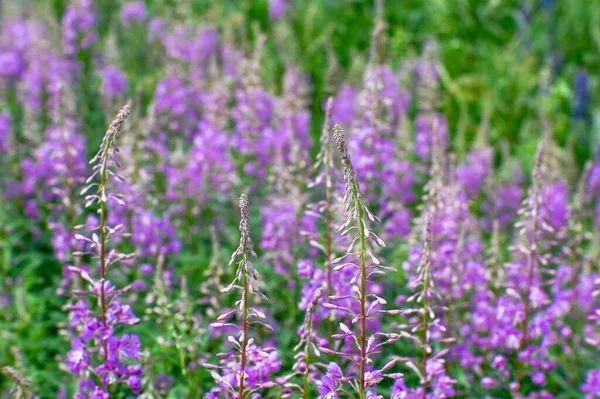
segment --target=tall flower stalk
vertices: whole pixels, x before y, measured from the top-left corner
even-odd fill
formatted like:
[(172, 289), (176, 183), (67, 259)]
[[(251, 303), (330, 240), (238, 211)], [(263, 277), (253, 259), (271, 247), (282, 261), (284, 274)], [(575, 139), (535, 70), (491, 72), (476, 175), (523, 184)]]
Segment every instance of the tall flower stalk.
[[(440, 295), (435, 289), (435, 283), (432, 273), (432, 264), (431, 260), (433, 239), (431, 221), (432, 215), (430, 211), (426, 217), (425, 229), (424, 233), (425, 237), (424, 252), (422, 260), (417, 271), (419, 276), (416, 281), (412, 283), (412, 289), (417, 292), (406, 301), (421, 303), (421, 307), (418, 311), (421, 317), (420, 325), (413, 328), (412, 332), (417, 332), (420, 328), (420, 344), (422, 349), (420, 362), (421, 398), (426, 399), (429, 388), (436, 395), (452, 396), (453, 391), (452, 386), (455, 382), (444, 373), (444, 361), (443, 356), (448, 352), (447, 348), (434, 354), (430, 342), (433, 329), (444, 331), (445, 328), (436, 317), (434, 306), (429, 300)], [(447, 343), (454, 340), (451, 338), (445, 338), (440, 341)]]
[[(286, 390), (281, 396), (282, 399), (292, 397), (292, 391), (298, 391), (304, 399), (308, 399), (310, 392), (310, 381), (313, 380), (317, 372), (317, 363), (313, 360), (312, 353), (316, 358), (320, 357), (320, 351), (317, 346), (318, 342), (318, 337), (315, 313), (319, 304), (323, 300), (324, 287), (322, 286), (316, 290), (306, 310), (304, 320), (299, 332), (300, 336), (300, 340), (294, 349), (296, 355), (294, 356), (295, 362), (292, 368), (292, 373), (283, 379), (283, 386)], [(297, 376), (301, 376), (302, 384), (296, 384), (290, 381)]]
[(433, 240), (432, 223), (433, 213), (435, 209), (433, 204), (424, 216), (425, 220), (423, 229), (424, 243), (423, 253), (417, 271), (417, 275), (410, 285), (410, 289), (415, 293), (407, 299), (407, 303), (415, 303), (414, 307), (404, 310), (404, 316), (409, 322), (407, 336), (418, 345), (416, 356), (409, 357), (397, 357), (396, 360), (403, 363), (417, 374), (419, 378), (419, 386), (415, 388), (408, 388), (402, 380), (396, 381), (392, 393), (392, 398), (400, 397), (421, 398), (443, 398), (455, 396), (453, 385), (457, 382), (446, 374), (444, 357), (448, 352), (448, 348), (436, 351), (431, 343), (433, 337), (433, 341), (436, 345), (452, 342), (453, 338), (440, 337), (440, 332), (447, 332), (444, 324), (436, 314), (436, 309), (443, 308), (440, 304), (441, 296), (437, 289), (437, 285), (433, 276), (432, 265), (433, 252), (432, 245)]
[[(92, 175), (87, 179), (88, 186), (82, 190), (82, 195), (95, 188), (96, 192), (85, 196), (86, 206), (98, 205), (99, 220), (90, 221), (87, 225), (77, 226), (77, 230), (85, 228), (90, 232), (89, 237), (78, 233), (75, 238), (84, 241), (87, 250), (75, 253), (74, 256), (89, 256), (98, 262), (99, 277), (94, 278), (92, 272), (80, 267), (70, 267), (72, 271), (80, 273), (82, 279), (90, 283), (91, 287), (88, 291), (82, 290), (75, 291), (76, 294), (90, 296), (96, 299), (99, 308), (97, 312), (92, 311), (83, 299), (69, 308), (71, 312), (71, 325), (79, 327), (79, 337), (72, 340), (72, 348), (67, 357), (67, 363), (72, 373), (80, 376), (78, 397), (88, 397), (109, 398), (113, 387), (118, 383), (126, 382), (137, 395), (141, 389), (140, 343), (137, 336), (128, 334), (118, 337), (115, 333), (116, 326), (137, 324), (139, 320), (133, 313), (130, 306), (121, 304), (120, 297), (130, 289), (131, 285), (118, 290), (108, 278), (108, 271), (121, 262), (131, 260), (133, 255), (120, 252), (109, 245), (112, 239), (125, 237), (122, 224), (112, 227), (107, 224), (108, 206), (124, 205), (122, 195), (109, 191), (109, 184), (111, 180), (119, 181), (123, 179), (112, 169), (113, 165), (119, 167), (117, 142), (124, 122), (129, 114), (129, 105), (125, 105), (111, 123), (105, 135), (99, 151), (90, 163), (94, 164)], [(95, 347), (89, 344), (93, 340)], [(96, 378), (89, 378), (90, 374)]]
[[(367, 220), (378, 222), (377, 218), (370, 211), (367, 206), (367, 201), (360, 189), (347, 147), (342, 129), (338, 124), (333, 127), (333, 137), (336, 143), (344, 171), (345, 189), (344, 201), (347, 219), (339, 228), (342, 237), (354, 232), (354, 236), (345, 255), (332, 261), (332, 265), (344, 262), (334, 268), (335, 272), (348, 267), (355, 269), (350, 281), (354, 294), (349, 297), (342, 297), (330, 296), (330, 300), (350, 299), (358, 303), (358, 311), (332, 303), (324, 303), (326, 308), (344, 311), (352, 316), (352, 324), (358, 324), (358, 333), (354, 332), (345, 323), (340, 323), (341, 334), (334, 334), (334, 339), (343, 339), (350, 338), (355, 344), (359, 353), (358, 359), (340, 351), (336, 351), (324, 348), (323, 352), (346, 358), (354, 362), (359, 367), (358, 376), (354, 380), (353, 387), (360, 398), (366, 398), (368, 387), (373, 387), (385, 376), (397, 379), (401, 374), (382, 374), (392, 367), (395, 361), (389, 363), (379, 370), (367, 371), (367, 365), (372, 362), (371, 356), (380, 350), (383, 345), (390, 344), (401, 338), (400, 334), (377, 332), (369, 334), (367, 330), (367, 320), (380, 313), (399, 314), (398, 310), (384, 310), (380, 308), (387, 303), (383, 298), (368, 292), (368, 282), (372, 276), (384, 274), (385, 270), (394, 270), (381, 264), (368, 248), (371, 241), (382, 248), (386, 244), (374, 233), (369, 230)], [(351, 381), (351, 378), (340, 378), (341, 382)], [(359, 261), (354, 263), (353, 258)]]
[[(527, 207), (523, 211), (529, 219), (529, 226), (519, 224), (518, 227), (522, 228), (522, 234), (527, 234), (529, 241), (529, 248), (520, 248), (522, 252), (526, 255), (527, 262), (526, 283), (524, 292), (522, 296), (524, 317), (521, 326), (521, 337), (519, 347), (520, 351), (527, 345), (528, 329), (531, 314), (530, 296), (533, 285), (539, 255), (538, 243), (538, 239), (540, 224), (540, 207), (541, 199), (540, 195), (541, 177), (541, 172), (544, 154), (545, 141), (543, 140), (539, 146), (534, 169), (532, 173), (532, 185), (530, 193), (527, 199)], [(518, 379), (522, 378), (519, 373)]]
[[(237, 262), (237, 273), (231, 284), (222, 290), (225, 294), (236, 288), (241, 294), (241, 299), (235, 302), (236, 309), (227, 311), (218, 316), (217, 322), (210, 324), (214, 329), (231, 328), (238, 331), (237, 337), (229, 335), (226, 340), (234, 345), (237, 355), (231, 352), (217, 354), (221, 361), (221, 365), (216, 365), (205, 363), (205, 367), (211, 370), (220, 370), (221, 374), (213, 371), (212, 375), (216, 382), (220, 385), (220, 389), (212, 390), (211, 394), (215, 396), (219, 394), (238, 399), (242, 399), (263, 389), (272, 387), (276, 384), (269, 380), (257, 380), (253, 373), (248, 373), (251, 366), (258, 367), (256, 363), (271, 359), (272, 354), (276, 356), (274, 348), (259, 349), (254, 343), (254, 339), (249, 337), (250, 328), (255, 325), (260, 325), (269, 330), (273, 329), (264, 322), (266, 314), (251, 306), (250, 297), (255, 296), (267, 299), (258, 289), (258, 273), (250, 259), (256, 258), (250, 232), (250, 221), (247, 194), (242, 194), (239, 199), (240, 215), (240, 239), (239, 246), (232, 255), (229, 264), (231, 265)], [(228, 321), (235, 316), (238, 320), (240, 325)], [(274, 371), (272, 366), (270, 371)]]
[(13, 382), (14, 386), (11, 390), (11, 398), (16, 399), (33, 399), (34, 395), (31, 393), (31, 389), (30, 387), (31, 383), (29, 379), (23, 377), (18, 371), (11, 367), (7, 366), (2, 368), (2, 372), (7, 378)]
[(432, 239), (431, 234), (431, 217), (428, 213), (426, 225), (425, 248), (423, 261), (420, 267), (418, 280), (416, 282), (415, 286), (421, 286), (421, 292), (415, 296), (417, 300), (422, 302), (422, 309), (421, 313), (422, 319), (421, 332), (422, 356), (421, 360), (422, 380), (422, 399), (426, 398), (428, 386), (427, 367), (428, 355), (431, 350), (429, 344), (430, 328), (429, 324), (430, 322), (429, 318), (432, 313), (428, 303), (430, 284), (432, 283), (431, 276), (431, 243)]
[[(535, 362), (529, 354), (533, 349), (540, 352), (536, 355), (550, 357), (544, 342), (545, 329), (539, 327), (541, 318), (547, 323), (552, 323), (551, 312), (546, 312), (546, 307), (550, 302), (544, 288), (551, 282), (546, 278), (554, 272), (549, 270), (551, 258), (550, 249), (554, 238), (558, 237), (559, 231), (553, 225), (552, 215), (548, 211), (548, 205), (549, 185), (544, 185), (545, 154), (549, 139), (546, 135), (539, 144), (532, 176), (532, 184), (523, 207), (520, 211), (521, 219), (515, 226), (519, 229), (520, 241), (514, 249), (519, 258), (508, 265), (512, 272), (512, 278), (507, 281), (506, 290), (507, 296), (512, 296), (517, 299), (517, 305), (522, 313), (519, 319), (515, 318), (518, 328), (518, 340), (514, 346), (518, 353), (515, 370), (515, 381), (511, 385), (512, 394), (522, 389), (521, 384), (524, 378), (529, 374), (540, 386), (544, 386), (544, 371), (540, 369), (539, 362)], [(537, 337), (541, 340), (533, 342)]]
[[(86, 206), (91, 205), (91, 201), (99, 200), (100, 206), (100, 223), (99, 227), (100, 241), (99, 253), (100, 259), (101, 283), (100, 296), (102, 312), (102, 318), (104, 326), (107, 326), (106, 274), (108, 265), (107, 258), (107, 243), (108, 235), (112, 231), (108, 230), (106, 225), (107, 213), (107, 202), (110, 196), (118, 202), (122, 201), (120, 196), (111, 193), (107, 195), (107, 186), (109, 173), (119, 181), (119, 177), (108, 170), (111, 159), (118, 167), (118, 161), (116, 157), (118, 150), (116, 143), (124, 121), (129, 116), (129, 107), (127, 104), (112, 122), (105, 136), (99, 152), (92, 160), (91, 163), (97, 163), (94, 167), (94, 173), (92, 177), (97, 173), (100, 175), (100, 184), (98, 187), (99, 196), (93, 195), (86, 197), (87, 202)], [(105, 358), (109, 355), (105, 352)]]
[(304, 348), (303, 355), (304, 359), (303, 384), (302, 395), (303, 399), (308, 399), (309, 389), (309, 382), (311, 374), (311, 356), (310, 358), (311, 349), (315, 349), (315, 355), (319, 357), (319, 353), (315, 345), (314, 340), (316, 336), (313, 324), (313, 313), (322, 297), (322, 289), (318, 289), (313, 297), (313, 299), (309, 305), (303, 325), (301, 342), (298, 345), (304, 344)]
[(324, 246), (319, 243), (315, 243), (312, 245), (324, 252), (326, 260), (325, 265), (326, 283), (327, 295), (332, 295), (332, 270), (331, 261), (333, 257), (333, 242), (332, 233), (333, 215), (332, 174), (333, 160), (331, 144), (331, 137), (329, 134), (329, 129), (333, 102), (333, 98), (329, 97), (327, 101), (326, 106), (325, 120), (320, 139), (320, 148), (314, 168), (318, 171), (314, 180), (309, 183), (309, 189), (325, 182), (325, 199), (317, 203), (318, 215), (325, 220)]
[[(241, 255), (239, 276), (242, 280), (242, 298), (240, 302), (242, 314), (242, 329), (240, 335), (241, 346), (240, 353), (239, 391), (238, 398), (242, 399), (244, 394), (245, 370), (247, 359), (247, 347), (248, 341), (247, 337), (248, 331), (248, 298), (250, 291), (248, 272), (248, 256), (255, 256), (250, 239), (249, 215), (248, 208), (248, 199), (243, 193), (239, 201), (241, 213), (240, 232), (241, 234), (239, 252)], [(232, 260), (236, 258), (237, 254), (233, 253)]]

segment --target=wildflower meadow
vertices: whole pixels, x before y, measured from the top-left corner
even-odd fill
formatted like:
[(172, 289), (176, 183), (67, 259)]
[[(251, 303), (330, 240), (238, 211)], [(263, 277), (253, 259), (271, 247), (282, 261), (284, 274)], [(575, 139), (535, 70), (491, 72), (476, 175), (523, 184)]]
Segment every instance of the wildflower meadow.
[(506, 398), (551, 399), (600, 398), (600, 45), (600, 2), (583, 0), (0, 0), (0, 398), (22, 399), (383, 399)]

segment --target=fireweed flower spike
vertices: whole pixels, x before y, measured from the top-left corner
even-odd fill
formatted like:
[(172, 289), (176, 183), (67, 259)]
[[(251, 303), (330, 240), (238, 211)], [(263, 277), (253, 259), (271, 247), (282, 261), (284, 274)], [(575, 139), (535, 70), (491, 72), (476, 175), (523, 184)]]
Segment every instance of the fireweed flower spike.
[(330, 124), (330, 120), (333, 102), (333, 98), (327, 99), (326, 108), (325, 120), (320, 140), (320, 148), (314, 168), (317, 171), (315, 179), (307, 185), (311, 188), (321, 184), (324, 182), (325, 186), (325, 199), (318, 202), (315, 207), (318, 213), (310, 212), (325, 218), (325, 246), (315, 240), (311, 241), (312, 245), (325, 253), (326, 261), (325, 268), (327, 287), (327, 295), (332, 295), (332, 282), (331, 263), (333, 252), (332, 226), (333, 220), (332, 209), (333, 205), (332, 182), (332, 173), (333, 161), (331, 143), (331, 137), (328, 132)]
[(2, 373), (9, 379), (13, 382), (14, 386), (11, 390), (11, 398), (18, 399), (20, 398), (25, 399), (33, 399), (35, 396), (31, 392), (30, 387), (30, 383), (29, 379), (25, 378), (16, 370), (8, 366), (2, 367)]
[(587, 184), (592, 168), (592, 164), (588, 161), (585, 166), (577, 185), (572, 202), (569, 208), (569, 214), (567, 224), (568, 237), (565, 243), (561, 248), (561, 252), (565, 263), (570, 262), (574, 268), (573, 279), (573, 286), (577, 285), (577, 280), (580, 276), (585, 255), (584, 248), (586, 248), (587, 238), (583, 221), (583, 217), (585, 202), (585, 195), (588, 188)]
[[(525, 388), (521, 386), (523, 379), (529, 375), (537, 380), (533, 384), (544, 387), (545, 383), (544, 374), (553, 364), (551, 356), (548, 352), (551, 339), (552, 313), (546, 310), (550, 301), (545, 289), (552, 280), (553, 273), (549, 268), (552, 260), (549, 253), (550, 238), (556, 235), (557, 230), (552, 227), (551, 215), (546, 211), (547, 202), (543, 196), (548, 185), (544, 185), (546, 175), (545, 156), (548, 138), (546, 136), (539, 145), (534, 168), (532, 174), (532, 185), (520, 211), (520, 221), (515, 225), (519, 232), (520, 240), (513, 249), (515, 259), (507, 265), (508, 278), (505, 286), (506, 292), (504, 298), (500, 298), (498, 304), (498, 322), (508, 319), (512, 325), (506, 327), (504, 332), (506, 352), (517, 350), (515, 371), (511, 375), (515, 379), (510, 383), (513, 396)], [(514, 313), (511, 321), (509, 317)]]
[(422, 303), (422, 323), (420, 327), (422, 331), (421, 343), (422, 347), (421, 373), (421, 381), (423, 392), (423, 399), (425, 399), (428, 387), (429, 380), (427, 374), (427, 364), (428, 356), (431, 351), (429, 340), (430, 336), (429, 331), (429, 324), (435, 316), (428, 303), (430, 293), (429, 289), (433, 287), (433, 282), (431, 278), (431, 264), (430, 260), (431, 250), (431, 215), (428, 213), (426, 224), (425, 249), (423, 262), (418, 269), (419, 277), (414, 286), (414, 288), (422, 287), (421, 291), (409, 299), (416, 300)]
[(214, 225), (210, 227), (210, 232), (212, 247), (212, 256), (205, 274), (205, 280), (200, 286), (200, 292), (203, 296), (199, 301), (199, 303), (206, 306), (208, 315), (214, 317), (220, 306), (220, 296), (223, 286), (222, 282), (225, 272), (220, 254), (220, 243)]
[[(316, 357), (320, 357), (320, 351), (317, 346), (318, 342), (317, 327), (315, 324), (315, 312), (323, 297), (324, 288), (320, 287), (315, 292), (306, 310), (304, 320), (299, 332), (301, 337), (299, 342), (293, 350), (298, 353), (294, 356), (295, 362), (292, 368), (292, 374), (283, 379), (283, 386), (285, 390), (281, 397), (283, 399), (292, 397), (292, 390), (298, 390), (304, 399), (309, 398), (310, 390), (308, 381), (315, 380), (316, 370), (316, 363), (312, 363), (311, 353)], [(289, 381), (293, 378), (299, 375), (302, 377), (302, 386)]]
[[(341, 334), (335, 334), (333, 338), (339, 340), (350, 338), (356, 344), (359, 354), (358, 360), (344, 352), (322, 348), (323, 352), (351, 360), (359, 367), (359, 373), (357, 378), (343, 378), (339, 381), (344, 382), (353, 380), (352, 384), (359, 397), (363, 399), (367, 396), (367, 389), (373, 387), (384, 377), (399, 378), (402, 374), (383, 374), (394, 365), (395, 360), (387, 364), (380, 370), (367, 371), (367, 366), (372, 362), (371, 355), (377, 353), (383, 345), (390, 344), (401, 338), (400, 334), (377, 332), (369, 335), (367, 331), (367, 320), (380, 313), (399, 314), (398, 310), (383, 310), (382, 306), (387, 303), (384, 299), (374, 294), (369, 294), (367, 290), (367, 284), (373, 276), (384, 274), (386, 270), (394, 270), (381, 264), (368, 248), (370, 241), (381, 247), (385, 246), (384, 241), (368, 229), (368, 221), (379, 222), (367, 207), (367, 201), (360, 189), (347, 147), (342, 129), (338, 124), (333, 127), (333, 137), (337, 145), (344, 171), (345, 189), (344, 202), (347, 216), (346, 220), (339, 229), (343, 237), (354, 232), (354, 236), (345, 256), (332, 260), (332, 264), (339, 264), (333, 271), (338, 271), (348, 267), (355, 270), (350, 282), (354, 293), (350, 299), (358, 302), (359, 309), (358, 314), (349, 308), (341, 307), (332, 303), (324, 303), (325, 307), (343, 311), (352, 316), (352, 324), (358, 324), (358, 333), (354, 332), (345, 323), (340, 323)], [(326, 386), (331, 380), (330, 376), (325, 376), (320, 389)], [(329, 300), (333, 301), (341, 299), (330, 296)], [(358, 264), (353, 263), (353, 258), (358, 259)], [(358, 244), (358, 250), (354, 249)]]
[[(208, 370), (220, 370), (221, 374), (213, 371), (212, 376), (221, 387), (210, 392), (215, 395), (220, 394), (228, 398), (243, 399), (261, 390), (273, 387), (275, 383), (268, 379), (270, 373), (275, 372), (279, 370), (278, 356), (274, 348), (261, 349), (254, 343), (254, 339), (248, 337), (250, 326), (259, 325), (269, 330), (273, 328), (265, 323), (266, 315), (262, 312), (252, 307), (250, 301), (251, 296), (256, 296), (267, 299), (258, 289), (258, 273), (251, 261), (256, 256), (251, 239), (248, 200), (247, 194), (241, 194), (239, 201), (240, 213), (241, 217), (239, 226), (240, 234), (240, 242), (238, 247), (232, 255), (229, 264), (237, 263), (236, 275), (231, 284), (221, 291), (225, 293), (235, 289), (241, 292), (241, 298), (235, 304), (237, 308), (226, 312), (217, 317), (217, 322), (211, 324), (211, 328), (218, 329), (223, 328), (234, 329), (238, 331), (237, 337), (231, 335), (227, 337), (227, 341), (234, 345), (236, 354), (232, 351), (217, 354), (221, 362), (219, 366), (207, 363), (203, 364)], [(237, 325), (229, 320), (235, 316), (242, 325)]]
[[(111, 169), (113, 165), (119, 166), (117, 141), (123, 124), (129, 113), (129, 105), (125, 105), (111, 123), (105, 135), (99, 151), (90, 163), (94, 164), (93, 173), (87, 181), (89, 185), (82, 190), (82, 195), (93, 189), (97, 193), (85, 195), (86, 207), (98, 204), (99, 222), (89, 222), (87, 226), (77, 226), (76, 229), (86, 228), (90, 233), (90, 237), (77, 233), (76, 238), (83, 241), (89, 250), (73, 254), (77, 256), (90, 256), (98, 261), (99, 277), (94, 278), (92, 272), (72, 266), (71, 271), (80, 273), (82, 279), (90, 283), (89, 291), (75, 291), (81, 295), (87, 295), (96, 299), (100, 310), (96, 312), (89, 309), (87, 303), (83, 299), (71, 307), (71, 325), (79, 327), (79, 337), (72, 340), (72, 349), (67, 356), (67, 363), (72, 373), (80, 376), (79, 391), (75, 397), (79, 399), (88, 397), (109, 398), (112, 386), (124, 382), (138, 395), (141, 388), (140, 342), (136, 335), (126, 334), (120, 337), (115, 334), (117, 325), (135, 325), (140, 321), (133, 313), (130, 306), (121, 303), (119, 298), (131, 288), (131, 285), (118, 290), (108, 278), (108, 271), (121, 262), (131, 260), (134, 255), (121, 253), (108, 245), (113, 239), (127, 236), (122, 231), (123, 225), (112, 227), (107, 225), (108, 206), (124, 205), (122, 196), (108, 191), (110, 180), (120, 181), (121, 177)], [(88, 378), (91, 372), (97, 379)], [(97, 179), (98, 183), (89, 183)]]
[[(433, 330), (445, 331), (445, 328), (435, 314), (435, 305), (431, 299), (440, 299), (437, 291), (432, 273), (432, 265), (431, 261), (432, 251), (432, 208), (426, 214), (424, 230), (424, 239), (425, 239), (423, 256), (417, 270), (418, 277), (411, 285), (414, 294), (407, 299), (407, 303), (416, 303), (415, 308), (406, 310), (404, 315), (419, 314), (419, 321), (410, 330), (409, 334), (420, 347), (421, 355), (419, 359), (401, 358), (396, 359), (405, 362), (407, 366), (416, 372), (420, 380), (420, 387), (413, 391), (414, 395), (409, 397), (420, 397), (424, 399), (430, 397), (430, 393), (435, 397), (448, 397), (454, 395), (453, 385), (455, 381), (445, 374), (443, 356), (448, 352), (448, 348), (435, 353), (430, 343)], [(395, 384), (394, 391), (399, 394), (401, 384)], [(442, 342), (448, 343), (453, 340), (446, 338)], [(404, 388), (405, 396), (409, 390)]]
[(519, 348), (521, 350), (527, 345), (528, 335), (528, 324), (530, 320), (531, 305), (530, 300), (530, 295), (533, 288), (537, 264), (541, 260), (545, 263), (545, 258), (540, 258), (538, 246), (539, 231), (542, 229), (542, 220), (540, 220), (540, 214), (541, 198), (540, 194), (541, 188), (542, 171), (545, 146), (545, 139), (540, 144), (536, 157), (535, 166), (532, 175), (532, 186), (528, 197), (525, 203), (526, 207), (521, 210), (530, 226), (520, 222), (521, 233), (529, 240), (529, 248), (520, 245), (519, 249), (526, 257), (527, 266), (525, 291), (522, 296), (524, 317), (521, 326), (521, 334)]

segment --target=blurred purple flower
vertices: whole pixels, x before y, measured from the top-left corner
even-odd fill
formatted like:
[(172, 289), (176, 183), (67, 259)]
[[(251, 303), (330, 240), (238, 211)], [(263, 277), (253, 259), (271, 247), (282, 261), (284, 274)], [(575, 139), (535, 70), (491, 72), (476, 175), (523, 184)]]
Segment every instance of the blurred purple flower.
[(121, 21), (124, 25), (128, 25), (132, 23), (139, 23), (144, 21), (146, 16), (146, 7), (143, 1), (130, 1), (125, 3), (121, 6), (120, 15)]
[(127, 78), (123, 72), (118, 68), (114, 66), (106, 66), (102, 71), (102, 92), (105, 98), (110, 101), (114, 100), (115, 98), (123, 96), (126, 92), (128, 88)]
[(96, 15), (94, 11), (94, 2), (91, 0), (73, 0), (66, 10), (62, 19), (63, 35), (63, 39), (67, 56), (75, 56), (81, 50), (86, 50), (95, 44), (98, 39), (98, 34), (96, 30)]
[(600, 369), (595, 369), (588, 372), (586, 377), (586, 381), (580, 387), (581, 391), (585, 393), (585, 399), (592, 399), (600, 397)]
[(0, 78), (4, 78), (15, 79), (19, 78), (25, 67), (25, 63), (21, 54), (18, 50), (12, 49), (0, 51)]
[(0, 112), (0, 153), (9, 151), (10, 147), (11, 129), (11, 121), (8, 113), (4, 112)]
[(284, 15), (287, 8), (286, 0), (269, 0), (268, 7), (270, 21), (276, 21), (278, 20)]

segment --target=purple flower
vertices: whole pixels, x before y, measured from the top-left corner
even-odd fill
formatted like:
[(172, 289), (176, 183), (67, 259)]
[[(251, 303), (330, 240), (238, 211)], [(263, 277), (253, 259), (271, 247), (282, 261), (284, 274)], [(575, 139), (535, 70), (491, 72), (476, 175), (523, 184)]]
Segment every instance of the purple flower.
[(134, 325), (138, 323), (139, 319), (134, 315), (130, 305), (122, 305), (116, 300), (110, 307), (107, 313), (107, 317), (108, 321), (117, 323), (122, 324)]
[(80, 50), (86, 50), (96, 43), (98, 36), (96, 29), (96, 16), (93, 7), (93, 0), (73, 0), (70, 6), (68, 6), (62, 19), (63, 33), (63, 39), (65, 46), (67, 56), (75, 56)]
[(365, 385), (366, 387), (370, 387), (374, 386), (378, 383), (383, 379), (383, 375), (381, 371), (377, 370), (373, 370), (375, 371), (369, 371), (365, 373)]
[(24, 103), (35, 111), (34, 115), (46, 106), (48, 114), (52, 114), (58, 110), (61, 91), (63, 86), (72, 84), (74, 73), (73, 66), (74, 64), (49, 51), (38, 50), (30, 56), (27, 67), (23, 73), (21, 89), (24, 97)]
[(500, 355), (496, 355), (493, 360), (492, 362), (492, 366), (497, 369), (501, 371), (504, 370), (504, 369), (506, 365), (506, 359), (505, 357)]
[(140, 267), (140, 272), (144, 274), (150, 275), (152, 274), (154, 269), (153, 269), (152, 265), (148, 264), (142, 264)]
[(150, 41), (160, 40), (165, 34), (165, 30), (164, 23), (160, 17), (152, 17), (149, 22), (149, 26), (148, 39)]
[(286, 0), (269, 0), (268, 7), (270, 21), (276, 21), (280, 19), (284, 14), (286, 10), (287, 7)]
[(494, 386), (495, 382), (494, 378), (490, 377), (483, 377), (481, 380), (481, 386), (486, 389), (490, 389)]
[(590, 103), (590, 95), (589, 80), (588, 75), (584, 69), (578, 69), (575, 75), (574, 84), (574, 97), (573, 101), (572, 110), (573, 117), (578, 118), (584, 118), (588, 113), (588, 107)]
[(586, 381), (580, 386), (581, 391), (585, 393), (585, 399), (591, 399), (600, 397), (600, 369), (595, 369), (588, 372), (586, 377)]
[(141, 382), (139, 376), (135, 375), (131, 375), (127, 380), (128, 385), (132, 390), (135, 394), (139, 394), (141, 389)]
[(102, 71), (102, 92), (104, 96), (107, 100), (111, 101), (117, 97), (121, 97), (127, 92), (128, 86), (127, 79), (125, 75), (121, 70), (114, 66), (106, 66)]
[(594, 220), (595, 224), (597, 230), (600, 230), (600, 201), (598, 201), (596, 205), (595, 216)]
[(540, 193), (542, 205), (540, 211), (540, 217), (552, 228), (555, 233), (565, 228), (567, 224), (569, 200), (569, 192), (568, 185), (566, 180), (560, 180), (560, 181), (544, 187)]
[(78, 374), (88, 366), (89, 356), (86, 347), (82, 341), (78, 338), (74, 338), (71, 343), (72, 349), (68, 352), (67, 359), (67, 364), (73, 374)]
[(434, 143), (438, 146), (438, 151), (444, 151), (448, 144), (448, 135), (447, 120), (445, 116), (439, 114), (425, 115), (418, 115), (415, 121), (416, 141), (415, 146), (415, 150), (420, 159), (424, 161), (429, 161), (431, 157)]
[(197, 39), (193, 43), (193, 51), (195, 55), (199, 56), (199, 62), (205, 62), (209, 59), (214, 55), (215, 55), (218, 48), (219, 40), (219, 33), (216, 27), (208, 27), (201, 30), (198, 35)]
[(465, 187), (469, 197), (473, 197), (479, 194), (483, 183), (487, 176), (492, 172), (493, 152), (492, 148), (484, 148), (472, 152), (468, 154), (466, 163), (457, 167), (456, 173), (456, 177), (459, 183)]
[(533, 383), (538, 386), (544, 386), (546, 383), (546, 379), (545, 374), (541, 371), (537, 371), (533, 373), (531, 378)]
[(8, 113), (4, 112), (0, 112), (0, 153), (8, 151), (10, 147), (11, 125), (11, 121)]
[(395, 380), (390, 394), (390, 399), (412, 399), (417, 397), (414, 396), (408, 396), (410, 395), (409, 390), (405, 383), (404, 379), (400, 378), (400, 379)]
[(340, 88), (336, 96), (333, 101), (331, 113), (331, 118), (332, 122), (346, 126), (351, 124), (354, 118), (355, 109), (358, 95), (356, 89), (345, 82)]
[[(297, 211), (303, 205), (295, 199), (277, 198), (271, 198), (271, 203), (262, 207), (261, 212), (263, 224), (263, 232), (260, 244), (261, 249), (265, 252), (265, 258), (273, 263), (273, 267), (276, 272), (283, 275), (289, 275), (291, 267), (294, 263), (293, 249), (300, 247), (304, 241), (303, 232), (311, 231), (315, 231), (315, 227), (316, 219), (312, 216)], [(301, 264), (302, 261), (298, 263), (298, 273), (303, 279), (312, 275), (309, 271), (311, 265), (307, 263)]]
[(144, 21), (146, 16), (146, 7), (143, 1), (129, 1), (122, 5), (120, 12), (121, 21), (124, 25), (128, 25), (132, 23), (139, 23)]
[(338, 364), (334, 362), (330, 362), (327, 368), (327, 375), (332, 379), (333, 383), (337, 383), (343, 378), (343, 374)]
[(321, 395), (323, 399), (338, 399), (338, 394), (337, 389), (333, 380), (327, 375), (326, 375), (321, 378), (321, 383), (318, 387), (318, 390)]
[(303, 259), (298, 262), (298, 275), (299, 277), (304, 279), (308, 278), (312, 276), (314, 271), (314, 265), (311, 259)]
[[(135, 206), (131, 218), (132, 229), (134, 233), (132, 237), (132, 241), (137, 247), (137, 254), (140, 258), (145, 257), (155, 259), (160, 255), (165, 256), (180, 253), (181, 245), (176, 233), (175, 227), (172, 223), (172, 219), (170, 214), (166, 213), (161, 216), (156, 215), (140, 203)], [(146, 273), (152, 273), (146, 267), (150, 265), (142, 265), (141, 269), (145, 267)], [(194, 195), (191, 191), (187, 194)]]
[(91, 394), (89, 398), (90, 399), (108, 399), (110, 398), (110, 394), (99, 387), (96, 387)]
[(121, 352), (123, 356), (134, 359), (139, 362), (140, 360), (140, 349), (141, 347), (139, 339), (136, 335), (124, 335), (119, 342), (119, 347)]
[(72, 312), (72, 315), (70, 319), (70, 323), (72, 326), (76, 326), (81, 323), (86, 321), (90, 314), (91, 313), (84, 301), (81, 298), (78, 303), (70, 308)]
[(366, 399), (380, 399), (384, 398), (382, 396), (378, 396), (374, 390), (370, 389), (371, 390), (368, 390), (366, 395)]
[(195, 92), (185, 84), (183, 80), (175, 76), (167, 76), (158, 83), (155, 90), (154, 99), (155, 97), (154, 111), (156, 114), (156, 122), (160, 131), (167, 132), (185, 133), (186, 137), (191, 135), (198, 125), (198, 113), (196, 107), (196, 101)]
[(0, 78), (4, 78), (15, 79), (19, 77), (25, 68), (25, 64), (22, 56), (20, 52), (14, 49), (12, 50), (6, 50), (0, 51)]

